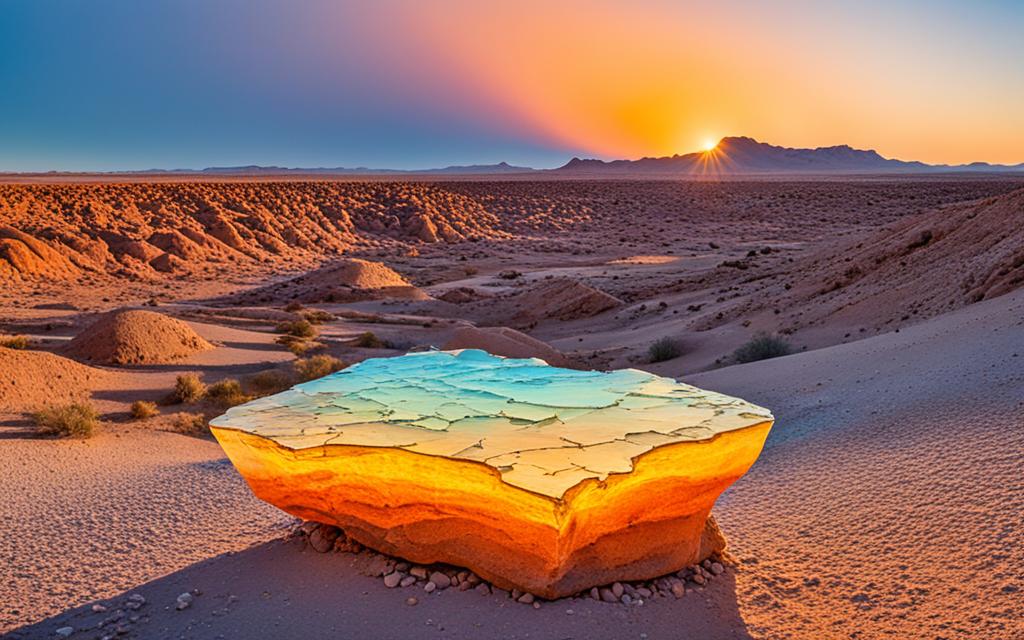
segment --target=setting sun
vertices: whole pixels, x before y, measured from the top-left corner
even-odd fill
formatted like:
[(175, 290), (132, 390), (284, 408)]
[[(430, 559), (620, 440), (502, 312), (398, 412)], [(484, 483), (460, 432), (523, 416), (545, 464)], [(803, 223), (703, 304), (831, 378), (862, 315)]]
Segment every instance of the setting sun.
[(704, 152), (709, 152), (715, 149), (719, 143), (719, 139), (705, 138), (701, 145), (701, 150)]

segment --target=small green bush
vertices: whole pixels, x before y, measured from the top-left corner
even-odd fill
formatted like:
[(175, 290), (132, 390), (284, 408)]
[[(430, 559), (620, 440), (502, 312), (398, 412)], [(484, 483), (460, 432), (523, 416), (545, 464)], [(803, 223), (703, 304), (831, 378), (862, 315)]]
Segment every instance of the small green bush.
[(130, 412), (131, 417), (137, 420), (144, 420), (155, 416), (159, 414), (159, 411), (155, 403), (147, 401), (136, 401), (131, 405)]
[(779, 337), (770, 335), (766, 333), (760, 333), (735, 351), (733, 355), (737, 362), (746, 363), (788, 355), (792, 352), (792, 347), (787, 341)]
[(237, 379), (225, 379), (212, 384), (207, 387), (205, 397), (209, 400), (224, 407), (229, 407), (241, 404), (251, 399), (243, 390), (241, 385)]
[(354, 343), (354, 346), (365, 348), (370, 348), (377, 349), (387, 347), (386, 343), (377, 337), (373, 332), (367, 331), (357, 337)]
[(206, 392), (206, 386), (196, 374), (189, 373), (177, 376), (175, 387), (170, 396), (171, 402), (176, 404), (185, 403), (193, 403), (197, 402), (203, 398)]
[(331, 356), (323, 354), (296, 360), (293, 364), (296, 375), (303, 382), (323, 377), (344, 368), (344, 363), (340, 360)]
[(272, 369), (257, 373), (245, 379), (245, 385), (251, 394), (257, 396), (261, 396), (270, 395), (285, 390), (291, 386), (293, 381), (292, 376), (285, 372), (277, 369)]
[(679, 341), (668, 337), (664, 337), (657, 340), (648, 347), (648, 360), (652, 363), (662, 362), (676, 358), (682, 355), (682, 349)]
[(28, 336), (20, 335), (14, 336), (0, 336), (0, 347), (21, 350), (27, 349), (31, 344), (31, 340)]
[(301, 338), (311, 338), (315, 337), (317, 333), (315, 327), (307, 320), (302, 320), (286, 321), (278, 324), (276, 328), (277, 332), (282, 333)]
[(93, 435), (99, 423), (97, 411), (88, 403), (75, 403), (66, 405), (55, 405), (44, 408), (36, 412), (33, 416), (34, 421), (41, 434), (63, 437), (88, 438)]

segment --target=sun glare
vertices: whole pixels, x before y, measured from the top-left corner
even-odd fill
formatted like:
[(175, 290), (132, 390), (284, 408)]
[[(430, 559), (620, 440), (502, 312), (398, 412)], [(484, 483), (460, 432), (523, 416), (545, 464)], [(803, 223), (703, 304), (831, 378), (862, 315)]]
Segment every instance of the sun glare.
[(702, 152), (709, 152), (713, 150), (717, 147), (719, 140), (715, 139), (708, 138), (703, 141), (701, 148)]

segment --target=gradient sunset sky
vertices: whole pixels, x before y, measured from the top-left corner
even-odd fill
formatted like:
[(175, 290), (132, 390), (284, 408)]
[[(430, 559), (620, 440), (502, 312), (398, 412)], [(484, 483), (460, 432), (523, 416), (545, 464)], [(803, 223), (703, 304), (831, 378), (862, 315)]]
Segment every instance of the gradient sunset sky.
[(842, 144), (876, 149), (885, 156), (939, 163), (1024, 162), (1024, 2), (820, 2), (548, 1), (378, 0), (374, 1), (166, 0), (7, 0), (0, 10), (0, 171), (145, 169), (239, 165), (327, 166), (417, 168), (502, 161), (541, 167), (561, 166), (570, 156), (625, 158), (691, 152), (724, 135), (746, 135), (778, 145), (808, 147)]

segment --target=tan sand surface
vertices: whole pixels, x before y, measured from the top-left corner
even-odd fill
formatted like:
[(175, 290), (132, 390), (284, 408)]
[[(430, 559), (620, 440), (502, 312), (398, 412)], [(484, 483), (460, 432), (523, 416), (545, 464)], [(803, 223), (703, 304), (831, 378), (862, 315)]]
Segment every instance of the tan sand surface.
[[(607, 638), (1024, 638), (1024, 525), (1024, 305), (1020, 180), (934, 177), (921, 179), (696, 182), (536, 181), (359, 182), (291, 180), (74, 182), (0, 186), (0, 334), (30, 336), (28, 352), (0, 348), (0, 630), (15, 638), (50, 638), (65, 624), (84, 629), (110, 615), (89, 610), (95, 598), (135, 615), (126, 637)], [(583, 598), (541, 603), (539, 610), (496, 596), (385, 588), (365, 554), (315, 554), (278, 542), (287, 518), (254, 498), (213, 440), (170, 432), (173, 412), (213, 410), (193, 405), (169, 405), (152, 421), (129, 421), (130, 402), (163, 398), (179, 373), (196, 372), (207, 382), (269, 370), (289, 371), (294, 356), (277, 343), (276, 323), (302, 317), (288, 302), (296, 291), (352, 293), (339, 259), (355, 257), (380, 265), (359, 272), (425, 295), (339, 295), (314, 305), (336, 317), (317, 327), (320, 350), (348, 362), (465, 342), (563, 358), (574, 366), (602, 369), (635, 367), (742, 398), (772, 410), (778, 419), (760, 459), (718, 502), (715, 512), (739, 564), (679, 600), (658, 598), (630, 607)], [(180, 319), (213, 347), (169, 364), (87, 365), (57, 354), (99, 314), (120, 307), (145, 308)], [(26, 413), (46, 403), (90, 398), (105, 420), (95, 439), (58, 442), (34, 437)], [(795, 355), (738, 366), (733, 351), (760, 331), (783, 337)], [(680, 355), (652, 363), (647, 348), (664, 337), (675, 341)], [(150, 602), (138, 610), (124, 609), (126, 594), (138, 591)], [(175, 611), (175, 597), (199, 589), (192, 608)], [(357, 346), (366, 331), (382, 342)], [(96, 629), (72, 637), (101, 637)]]

